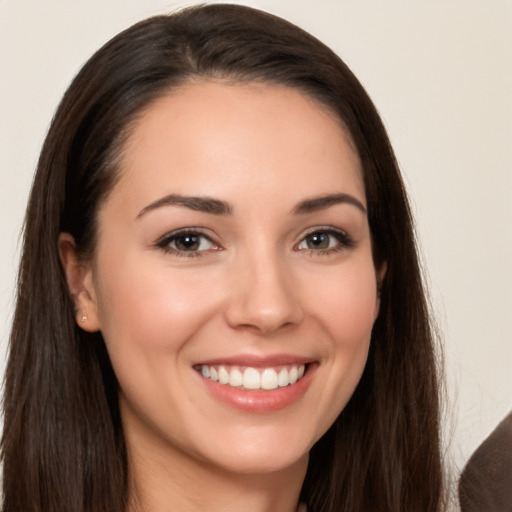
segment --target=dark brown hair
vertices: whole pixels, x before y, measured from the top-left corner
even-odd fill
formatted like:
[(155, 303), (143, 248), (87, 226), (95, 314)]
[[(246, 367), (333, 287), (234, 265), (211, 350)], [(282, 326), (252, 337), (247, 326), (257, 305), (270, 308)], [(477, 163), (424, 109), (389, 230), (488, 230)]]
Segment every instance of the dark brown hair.
[(94, 251), (97, 209), (115, 183), (120, 153), (136, 117), (154, 100), (186, 81), (216, 78), (237, 82), (259, 81), (280, 84), (301, 90), (333, 111), (349, 131), (361, 159), (376, 263), (387, 262), (387, 276), (382, 284), (380, 314), (374, 326), (368, 362), (354, 396), (328, 432), (313, 447), (301, 497), (310, 512), (440, 511), (443, 501), (439, 430), (438, 375), (430, 317), (418, 262), (410, 210), (398, 167), (382, 122), (367, 93), (342, 60), (315, 38), (280, 18), (246, 7), (231, 5), (204, 5), (142, 21), (113, 38), (86, 63), (67, 91), (55, 115), (41, 153), (27, 211), (17, 297), (5, 383), (4, 409), (5, 421), (2, 443), (4, 512), (107, 512), (127, 510), (128, 472), (126, 449), (118, 406), (117, 383), (100, 333), (92, 334), (79, 330), (58, 254), (58, 234), (70, 232), (84, 258)]

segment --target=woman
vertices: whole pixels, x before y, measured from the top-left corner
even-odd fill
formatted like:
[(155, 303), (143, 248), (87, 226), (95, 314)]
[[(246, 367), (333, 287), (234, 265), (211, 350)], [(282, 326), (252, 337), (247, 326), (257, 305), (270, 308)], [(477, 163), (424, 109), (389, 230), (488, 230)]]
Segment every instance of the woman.
[(385, 130), (367, 94), (342, 61), (320, 42), (284, 20), (244, 6), (209, 5), (146, 20), (118, 35), (88, 61), (65, 94), (44, 144), (28, 207), (18, 293), (5, 386), (3, 451), (4, 511), (44, 511), (274, 510), (293, 511), (302, 502), (309, 511), (441, 510), (443, 505), (438, 423), (438, 384), (431, 327), (419, 270), (407, 198)]

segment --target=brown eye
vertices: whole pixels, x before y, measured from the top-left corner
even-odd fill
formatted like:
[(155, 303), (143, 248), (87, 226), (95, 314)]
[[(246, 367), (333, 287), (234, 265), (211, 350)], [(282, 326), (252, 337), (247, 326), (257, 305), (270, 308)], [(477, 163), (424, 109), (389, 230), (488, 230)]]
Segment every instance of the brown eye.
[(200, 249), (202, 238), (200, 235), (192, 234), (186, 234), (175, 238), (174, 243), (176, 249), (182, 251), (196, 251)]
[(211, 250), (219, 249), (210, 238), (199, 232), (189, 231), (173, 232), (162, 238), (156, 245), (163, 250), (177, 255), (186, 253), (190, 256), (195, 255), (200, 255), (200, 253)]
[(305, 237), (305, 241), (307, 248), (312, 249), (326, 249), (330, 247), (330, 240), (331, 236), (329, 234), (322, 232), (315, 232)]
[(307, 234), (301, 241), (297, 247), (298, 250), (316, 251), (320, 254), (352, 247), (354, 246), (354, 242), (346, 232), (333, 229), (318, 229)]

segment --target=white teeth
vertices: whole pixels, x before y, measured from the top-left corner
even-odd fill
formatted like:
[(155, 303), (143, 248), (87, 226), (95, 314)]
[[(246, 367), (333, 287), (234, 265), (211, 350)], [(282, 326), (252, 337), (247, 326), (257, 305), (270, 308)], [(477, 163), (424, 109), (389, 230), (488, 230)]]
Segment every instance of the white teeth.
[(243, 387), (247, 389), (260, 389), (260, 381), (261, 381), (259, 372), (253, 368), (247, 368), (243, 374)]
[(219, 383), (223, 384), (227, 384), (229, 381), (229, 375), (225, 368), (222, 366), (220, 366), (218, 371)]
[(265, 369), (261, 375), (261, 388), (268, 390), (274, 389), (278, 387), (278, 377), (276, 371), (273, 369)]
[(220, 384), (227, 385), (234, 387), (242, 387), (249, 390), (258, 390), (256, 389), (270, 390), (294, 384), (303, 377), (305, 370), (305, 365), (292, 365), (283, 367), (258, 369), (250, 367), (245, 368), (243, 372), (237, 367), (232, 368), (225, 366), (214, 366), (202, 365), (200, 370), (203, 377), (214, 381), (218, 381)]
[(284, 387), (288, 385), (289, 385), (289, 372), (284, 368), (279, 372), (278, 379), (278, 384), (280, 387)]
[(242, 373), (237, 369), (235, 369), (230, 372), (229, 377), (229, 385), (235, 387), (242, 386), (243, 382), (243, 378)]

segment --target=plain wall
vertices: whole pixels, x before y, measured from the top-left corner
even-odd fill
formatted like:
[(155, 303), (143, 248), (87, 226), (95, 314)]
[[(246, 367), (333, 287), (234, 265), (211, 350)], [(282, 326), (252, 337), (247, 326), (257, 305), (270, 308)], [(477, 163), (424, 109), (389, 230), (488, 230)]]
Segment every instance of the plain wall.
[[(246, 3), (278, 14), (302, 26), (327, 43), (345, 60), (366, 87), (385, 121), (411, 195), (434, 304), (444, 341), (446, 361), (448, 396), (445, 435), (450, 440), (449, 457), (460, 468), (474, 449), (512, 407), (512, 337), (510, 333), (512, 306), (512, 2), (503, 0), (440, 0), (425, 2), (406, 0), (260, 0)], [(150, 0), (31, 0), (0, 0), (0, 262), (0, 344), (5, 351), (12, 314), (20, 229), (38, 153), (53, 112), (68, 83), (89, 56), (118, 31), (147, 16), (167, 12), (191, 3)], [(4, 360), (1, 356), (0, 369), (3, 373)]]

